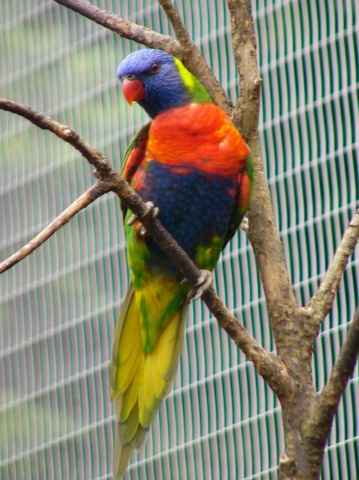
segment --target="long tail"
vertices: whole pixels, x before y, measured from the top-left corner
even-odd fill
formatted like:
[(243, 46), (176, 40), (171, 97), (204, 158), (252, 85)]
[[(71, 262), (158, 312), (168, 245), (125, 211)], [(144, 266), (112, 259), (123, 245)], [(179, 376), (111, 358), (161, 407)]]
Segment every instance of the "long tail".
[(147, 432), (157, 412), (162, 400), (168, 393), (173, 383), (183, 342), (187, 307), (186, 303), (168, 320), (151, 352), (145, 353), (142, 346), (140, 322), (132, 284), (127, 293), (116, 328), (114, 338), (110, 371), (110, 396), (115, 402), (117, 422), (113, 464), (114, 477), (119, 478), (125, 473), (133, 450), (141, 447)]

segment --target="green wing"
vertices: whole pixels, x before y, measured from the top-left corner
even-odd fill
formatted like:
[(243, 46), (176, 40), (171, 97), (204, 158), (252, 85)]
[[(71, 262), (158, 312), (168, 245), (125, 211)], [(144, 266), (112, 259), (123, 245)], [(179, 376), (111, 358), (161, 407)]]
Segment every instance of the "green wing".
[[(125, 152), (123, 162), (121, 174), (127, 182), (131, 184), (133, 178), (136, 171), (141, 164), (144, 159), (145, 155), (149, 131), (150, 126), (151, 122), (141, 128), (137, 134), (132, 138)], [(123, 213), (123, 218), (127, 217), (126, 216), (127, 208), (122, 201), (120, 202)]]
[(234, 235), (239, 227), (248, 206), (252, 188), (253, 184), (254, 172), (253, 163), (251, 157), (249, 155), (244, 171), (240, 173), (238, 181), (238, 190), (235, 207), (232, 216), (223, 247), (223, 249), (226, 245)]

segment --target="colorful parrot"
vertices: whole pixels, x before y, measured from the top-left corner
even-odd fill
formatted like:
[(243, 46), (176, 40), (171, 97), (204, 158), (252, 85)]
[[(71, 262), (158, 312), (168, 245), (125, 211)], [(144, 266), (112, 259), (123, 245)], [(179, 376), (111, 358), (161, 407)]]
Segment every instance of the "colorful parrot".
[[(129, 103), (138, 102), (152, 119), (132, 140), (126, 152), (123, 175), (145, 202), (152, 202), (158, 209), (158, 218), (200, 269), (213, 270), (224, 247), (236, 232), (247, 208), (251, 190), (252, 172), (248, 147), (226, 114), (214, 104), (203, 86), (184, 66), (178, 59), (162, 51), (146, 49), (134, 52), (122, 61), (117, 70), (117, 77), (121, 80), (125, 97)], [(110, 372), (110, 394), (115, 403), (117, 420), (114, 456), (114, 476), (119, 479), (125, 472), (133, 450), (140, 447), (164, 397), (168, 394), (175, 377), (184, 336), (188, 297), (191, 287), (134, 216), (122, 205), (124, 213), (131, 281), (115, 331)]]

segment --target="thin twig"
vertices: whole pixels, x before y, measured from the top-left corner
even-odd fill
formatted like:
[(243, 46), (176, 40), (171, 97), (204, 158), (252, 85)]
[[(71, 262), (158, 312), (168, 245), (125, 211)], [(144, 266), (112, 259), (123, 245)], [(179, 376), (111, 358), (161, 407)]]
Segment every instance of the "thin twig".
[(39, 247), (51, 236), (64, 225), (70, 221), (75, 215), (109, 190), (105, 183), (97, 180), (96, 184), (91, 187), (66, 209), (40, 233), (27, 244), (0, 264), (0, 274), (14, 266)]
[(341, 279), (348, 262), (349, 258), (353, 251), (358, 241), (359, 235), (359, 209), (355, 214), (343, 236), (340, 244), (336, 252), (332, 262), (327, 271), (324, 279), (315, 295), (312, 298), (308, 304), (307, 310), (314, 315), (318, 323), (321, 323), (326, 315), (330, 312), (336, 294), (338, 290)]
[(71, 145), (76, 149), (100, 172), (103, 177), (108, 176), (112, 171), (112, 167), (103, 155), (84, 141), (73, 129), (66, 125), (63, 125), (26, 105), (2, 98), (0, 98), (0, 109), (14, 113), (25, 118), (41, 129), (50, 131), (63, 140)]
[[(96, 176), (101, 180), (93, 187), (96, 192), (96, 185), (100, 185), (102, 190), (97, 196), (110, 190), (116, 193), (135, 214), (146, 227), (150, 234), (165, 252), (184, 277), (193, 285), (197, 283), (201, 274), (195, 264), (181, 248), (162, 225), (156, 217), (152, 219), (147, 215), (148, 207), (121, 176), (115, 170), (110, 163), (102, 154), (91, 147), (73, 130), (67, 126), (62, 125), (25, 105), (18, 104), (5, 99), (0, 99), (0, 109), (11, 111), (26, 118), (39, 127), (50, 131), (77, 149), (97, 169)], [(236, 344), (254, 364), (258, 371), (279, 395), (292, 387), (291, 380), (283, 362), (270, 354), (264, 349), (259, 344), (228, 310), (212, 288), (203, 294), (203, 300), (216, 317), (221, 327), (225, 329), (229, 336), (234, 340)], [(60, 227), (68, 218), (62, 214), (63, 223), (56, 221), (56, 228)]]

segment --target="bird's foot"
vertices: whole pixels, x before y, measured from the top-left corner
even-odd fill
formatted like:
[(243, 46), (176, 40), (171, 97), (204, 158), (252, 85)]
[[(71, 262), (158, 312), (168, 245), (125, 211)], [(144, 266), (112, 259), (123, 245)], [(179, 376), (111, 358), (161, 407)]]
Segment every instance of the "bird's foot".
[(190, 303), (196, 300), (202, 296), (204, 292), (211, 288), (211, 287), (213, 283), (213, 273), (208, 270), (202, 269), (200, 270), (201, 274), (199, 279), (197, 282), (187, 295), (187, 302)]
[[(127, 226), (131, 226), (137, 223), (136, 227), (135, 228), (136, 235), (141, 238), (145, 237), (147, 234), (147, 229), (142, 223), (138, 221), (138, 217), (136, 214), (132, 214), (129, 218), (127, 222)], [(146, 204), (147, 209), (145, 213), (145, 218), (149, 217), (151, 219), (155, 218), (158, 214), (159, 212), (159, 208), (154, 206), (153, 202), (149, 201)]]

